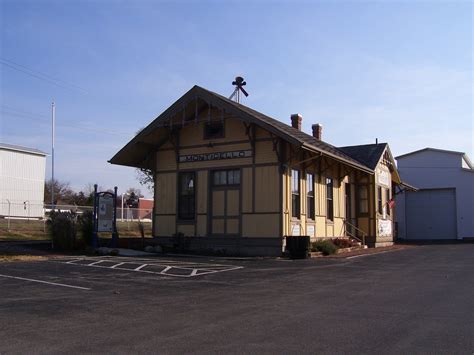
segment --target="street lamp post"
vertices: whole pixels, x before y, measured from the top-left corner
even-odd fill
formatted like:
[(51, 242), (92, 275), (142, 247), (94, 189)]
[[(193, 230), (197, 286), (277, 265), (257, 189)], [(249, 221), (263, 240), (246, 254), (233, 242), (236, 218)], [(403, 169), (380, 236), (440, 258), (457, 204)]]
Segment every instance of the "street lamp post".
[(28, 205), (28, 216), (27, 219), (29, 223), (30, 217), (30, 202), (31, 201), (27, 200), (25, 201), (24, 202), (24, 210), (26, 210), (27, 208)]
[(124, 196), (129, 194), (127, 193), (122, 193), (121, 196), (121, 222), (123, 222), (124, 218), (124, 212), (123, 214), (124, 206)]

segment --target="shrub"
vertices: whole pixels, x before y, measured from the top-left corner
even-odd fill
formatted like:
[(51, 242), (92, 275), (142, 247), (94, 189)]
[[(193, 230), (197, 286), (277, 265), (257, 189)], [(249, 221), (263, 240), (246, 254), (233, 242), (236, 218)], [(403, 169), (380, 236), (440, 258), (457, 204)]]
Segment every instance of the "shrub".
[(72, 212), (51, 211), (50, 216), (47, 222), (48, 229), (48, 233), (52, 240), (54, 248), (60, 250), (71, 250), (74, 248), (76, 240), (76, 234), (77, 232), (76, 227), (77, 217), (76, 213)]
[(137, 223), (137, 226), (139, 230), (140, 234), (142, 238), (145, 238), (145, 229), (144, 224), (143, 222), (139, 220)]
[(137, 223), (138, 228), (141, 236), (142, 244), (142, 248), (146, 247), (145, 246), (145, 228), (143, 223), (140, 219)]
[(322, 241), (317, 241), (312, 243), (311, 248), (312, 246), (312, 251), (317, 251), (322, 252), (323, 255), (330, 255), (335, 254), (338, 248), (331, 240), (320, 240)]
[(92, 211), (84, 211), (78, 218), (78, 222), (82, 240), (86, 246), (91, 246), (92, 242), (92, 238), (94, 226), (93, 219), (93, 215)]
[(337, 246), (339, 248), (348, 248), (353, 246), (353, 242), (350, 240), (346, 238), (336, 238), (332, 240), (333, 244)]

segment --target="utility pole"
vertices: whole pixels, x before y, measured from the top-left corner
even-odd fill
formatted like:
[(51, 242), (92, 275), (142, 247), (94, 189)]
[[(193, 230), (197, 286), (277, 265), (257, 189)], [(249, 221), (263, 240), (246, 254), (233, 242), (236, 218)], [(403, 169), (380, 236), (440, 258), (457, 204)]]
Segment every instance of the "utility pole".
[(52, 170), (51, 191), (51, 209), (54, 209), (54, 189), (55, 185), (54, 174), (54, 158), (55, 138), (55, 103), (53, 99), (52, 106)]

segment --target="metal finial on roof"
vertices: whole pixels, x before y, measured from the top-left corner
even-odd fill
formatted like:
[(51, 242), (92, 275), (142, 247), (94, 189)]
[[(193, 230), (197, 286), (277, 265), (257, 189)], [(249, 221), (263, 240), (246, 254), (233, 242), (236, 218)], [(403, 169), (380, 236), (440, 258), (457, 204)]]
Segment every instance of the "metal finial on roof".
[(243, 77), (237, 76), (233, 82), (232, 81), (232, 85), (236, 86), (233, 92), (229, 98), (231, 101), (235, 96), (237, 104), (238, 103), (240, 103), (240, 90), (246, 97), (249, 95), (243, 87), (244, 86), (246, 85), (246, 82), (245, 82)]

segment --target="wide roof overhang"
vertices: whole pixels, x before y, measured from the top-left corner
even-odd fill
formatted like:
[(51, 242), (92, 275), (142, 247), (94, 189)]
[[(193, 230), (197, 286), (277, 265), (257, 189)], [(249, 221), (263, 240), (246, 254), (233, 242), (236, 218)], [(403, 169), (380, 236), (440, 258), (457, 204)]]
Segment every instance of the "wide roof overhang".
[(152, 168), (149, 157), (151, 152), (154, 152), (169, 139), (170, 133), (173, 129), (180, 127), (179, 125), (172, 125), (171, 120), (184, 109), (188, 105), (198, 99), (199, 105), (210, 105), (219, 109), (249, 124), (253, 124), (267, 131), (289, 143), (297, 147), (313, 153), (331, 158), (338, 161), (369, 174), (374, 174), (373, 170), (354, 160), (346, 158), (341, 155), (335, 154), (330, 151), (312, 145), (285, 131), (281, 126), (286, 126), (281, 122), (264, 115), (245, 106), (230, 100), (222, 96), (202, 88), (198, 86), (194, 86), (133, 138), (108, 161), (113, 164), (142, 168)]

